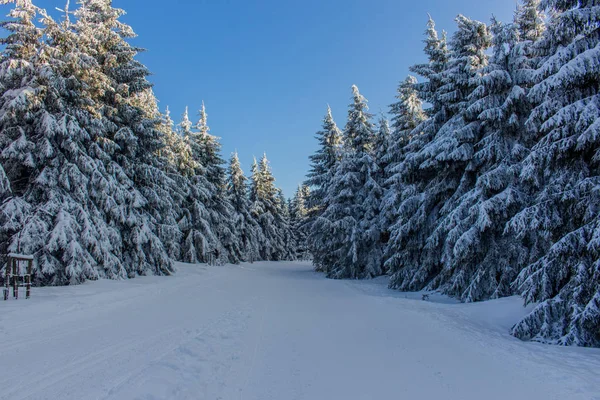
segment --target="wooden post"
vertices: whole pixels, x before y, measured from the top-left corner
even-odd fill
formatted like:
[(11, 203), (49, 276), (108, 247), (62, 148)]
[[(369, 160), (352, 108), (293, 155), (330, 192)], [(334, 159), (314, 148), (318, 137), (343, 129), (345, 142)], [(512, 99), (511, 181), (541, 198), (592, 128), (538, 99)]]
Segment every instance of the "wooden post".
[(4, 301), (7, 301), (9, 296), (10, 286), (10, 276), (11, 276), (10, 272), (10, 268), (12, 259), (9, 257), (6, 264), (5, 271), (4, 282), (5, 284), (3, 290), (3, 295)]
[(26, 299), (29, 299), (31, 294), (31, 285), (32, 265), (32, 259), (28, 261), (27, 271), (27, 275), (25, 276), (26, 294)]
[(18, 260), (15, 258), (13, 258), (13, 295), (15, 299), (18, 299), (19, 276), (18, 265)]

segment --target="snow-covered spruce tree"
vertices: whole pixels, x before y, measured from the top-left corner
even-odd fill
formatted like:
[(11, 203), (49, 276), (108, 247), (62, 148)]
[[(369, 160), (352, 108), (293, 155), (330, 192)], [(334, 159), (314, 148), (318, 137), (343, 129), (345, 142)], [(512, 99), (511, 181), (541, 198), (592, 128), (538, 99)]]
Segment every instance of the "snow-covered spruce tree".
[(160, 223), (158, 227), (158, 235), (171, 259), (176, 260), (181, 260), (181, 247), (184, 235), (181, 229), (181, 222), (187, 218), (186, 199), (190, 193), (189, 178), (195, 165), (189, 148), (180, 136), (174, 131), (173, 123), (167, 109), (167, 116), (160, 113), (154, 93), (150, 88), (136, 94), (132, 101), (133, 105), (143, 110), (146, 118), (159, 121), (157, 128), (163, 138), (164, 144), (157, 152), (156, 157), (165, 176), (162, 180), (162, 184), (155, 188), (157, 195), (169, 198), (170, 208), (157, 210), (161, 213), (155, 217)]
[(174, 232), (175, 236), (164, 240), (165, 246), (171, 258), (175, 260), (184, 261), (183, 250), (183, 246), (186, 235), (189, 222), (193, 219), (191, 213), (188, 207), (188, 201), (191, 195), (192, 189), (191, 181), (198, 164), (194, 161), (191, 150), (184, 138), (176, 131), (168, 106), (161, 119), (160, 130), (164, 136), (165, 140), (165, 145), (159, 152), (160, 156), (164, 158), (164, 169), (168, 176), (175, 185), (172, 189), (172, 197), (177, 210), (176, 214), (178, 231)]
[(520, 42), (536, 42), (542, 38), (545, 32), (546, 28), (545, 22), (546, 18), (541, 6), (541, 0), (522, 0), (515, 13), (515, 23)]
[(459, 187), (444, 205), (443, 216), (437, 229), (439, 240), (443, 240), (442, 270), (431, 285), (465, 301), (475, 301), (512, 295), (511, 284), (529, 251), (512, 235), (504, 235), (504, 228), (507, 222), (522, 206), (525, 200), (516, 186), (516, 178), (520, 170), (519, 163), (527, 154), (524, 123), (529, 114), (530, 108), (526, 96), (527, 86), (520, 87), (518, 82), (527, 83), (522, 77), (528, 73), (523, 70), (523, 43), (519, 42), (519, 32), (516, 24), (504, 25), (494, 20), (492, 31), (494, 35), (494, 51), (490, 65), (484, 68), (482, 76), (477, 80), (479, 85), (470, 96), (470, 103), (464, 118), (473, 138), (465, 142), (472, 155), (464, 171)]
[[(401, 195), (404, 188), (404, 179), (401, 165), (404, 160), (405, 152), (405, 147), (411, 139), (411, 134), (426, 118), (422, 103), (415, 88), (417, 81), (415, 77), (409, 76), (399, 85), (396, 97), (398, 101), (390, 106), (390, 113), (392, 117), (392, 130), (390, 134), (384, 173), (385, 179), (383, 184), (384, 190), (384, 195), (382, 199), (380, 217), (382, 229), (385, 229), (388, 242), (392, 235), (392, 231), (399, 218), (398, 210), (401, 203)], [(384, 267), (388, 270), (394, 263), (394, 258), (398, 250), (391, 241), (384, 249)]]
[(527, 302), (539, 302), (536, 308), (513, 328), (512, 333), (519, 338), (545, 341), (567, 345), (600, 346), (600, 92), (600, 5), (596, 0), (591, 2), (547, 0), (541, 4), (551, 15), (546, 32), (536, 49), (543, 60), (534, 76), (536, 84), (529, 93), (530, 100), (536, 105), (527, 123), (529, 130), (535, 133), (536, 143), (523, 163), (521, 176), (522, 190), (532, 195), (529, 204), (511, 220), (509, 233), (523, 239), (526, 245), (536, 250), (516, 281), (516, 286)]
[(125, 12), (112, 6), (111, 0), (82, 0), (75, 14), (77, 18), (74, 28), (78, 38), (77, 45), (80, 50), (96, 59), (97, 67), (88, 72), (101, 74), (105, 81), (95, 94), (95, 100), (102, 105), (100, 111), (102, 127), (97, 137), (110, 157), (105, 164), (107, 170), (111, 171), (117, 181), (129, 187), (129, 194), (113, 213), (119, 215), (110, 222), (118, 225), (123, 241), (123, 262), (130, 276), (137, 274), (169, 274), (172, 270), (172, 263), (160, 238), (160, 230), (172, 221), (162, 219), (174, 203), (167, 189), (171, 184), (163, 169), (162, 160), (156, 155), (164, 145), (164, 137), (159, 130), (160, 120), (149, 116), (136, 100), (138, 95), (152, 87), (147, 78), (149, 70), (135, 58), (140, 50), (130, 45), (127, 40), (135, 36), (132, 28), (118, 20)]
[(282, 189), (278, 188), (277, 191), (277, 207), (276, 222), (280, 229), (284, 245), (282, 249), (282, 253), (279, 259), (291, 261), (296, 260), (297, 244), (295, 237), (293, 233), (290, 221), (290, 217), (289, 202), (286, 200)]
[[(424, 81), (419, 83), (414, 82), (413, 87), (417, 90), (419, 98), (423, 101), (428, 102), (431, 106), (427, 111), (427, 115), (433, 115), (441, 110), (442, 104), (438, 98), (438, 90), (443, 84), (440, 73), (445, 70), (450, 56), (447, 45), (446, 34), (444, 31), (440, 39), (435, 26), (435, 22), (430, 15), (425, 33), (426, 37), (423, 41), (425, 43), (424, 52), (428, 59), (426, 63), (417, 64), (410, 67), (410, 71), (424, 78)], [(395, 112), (392, 105), (392, 113)], [(396, 122), (394, 119), (394, 126)]]
[(228, 172), (227, 191), (229, 200), (234, 210), (234, 225), (236, 229), (237, 240), (240, 242), (241, 260), (252, 262), (260, 260), (260, 248), (262, 232), (257, 222), (253, 217), (251, 211), (251, 204), (248, 195), (248, 186), (247, 179), (242, 170), (237, 151), (231, 155)]
[[(433, 126), (441, 124), (434, 136), (413, 153), (406, 156), (404, 162), (407, 166), (403, 174), (417, 174), (416, 185), (408, 188), (408, 193), (400, 208), (400, 219), (402, 225), (398, 227), (394, 243), (404, 254), (397, 258), (400, 268), (392, 277), (391, 287), (407, 290), (419, 290), (425, 287), (436, 289), (442, 287), (446, 282), (445, 275), (439, 275), (446, 261), (442, 254), (448, 230), (444, 220), (454, 208), (454, 194), (461, 191), (463, 173), (473, 155), (473, 145), (482, 124), (477, 121), (468, 121), (467, 110), (472, 102), (470, 95), (476, 87), (476, 83), (487, 63), (486, 52), (492, 41), (486, 24), (459, 15), (456, 19), (459, 28), (452, 36), (450, 57), (445, 69), (439, 73), (441, 85), (434, 96), (442, 105), (439, 111), (431, 116)], [(423, 241), (418, 246), (402, 246), (402, 240), (414, 241), (415, 237)]]
[(376, 201), (380, 203), (377, 210), (377, 215), (373, 223), (375, 223), (380, 235), (382, 264), (384, 267), (384, 255), (386, 246), (389, 241), (389, 229), (394, 220), (395, 211), (386, 201), (386, 196), (389, 192), (389, 167), (393, 159), (393, 155), (390, 149), (392, 142), (391, 131), (388, 119), (382, 114), (379, 119), (378, 124), (378, 130), (375, 137), (372, 154), (377, 168), (372, 175), (379, 188)]
[(36, 166), (34, 160), (35, 145), (32, 141), (34, 134), (31, 118), (25, 116), (40, 115), (43, 111), (40, 99), (41, 93), (36, 90), (36, 80), (41, 63), (37, 54), (41, 46), (40, 40), (43, 33), (41, 29), (35, 26), (35, 19), (38, 14), (38, 9), (30, 1), (2, 0), (0, 4), (5, 5), (15, 3), (8, 15), (9, 19), (0, 23), (1, 27), (7, 32), (7, 36), (0, 39), (0, 44), (5, 46), (1, 56), (0, 84), (2, 92), (0, 121), (1, 125), (0, 146), (2, 153), (3, 175), (8, 185), (12, 182), (16, 194), (21, 194), (26, 191), (30, 178)]
[(233, 210), (226, 195), (226, 171), (224, 166), (225, 162), (220, 155), (221, 146), (219, 142), (219, 138), (210, 134), (210, 129), (207, 122), (207, 114), (203, 102), (199, 115), (199, 120), (196, 126), (197, 134), (189, 136), (195, 143), (192, 148), (195, 160), (203, 167), (211, 196), (206, 205), (210, 212), (210, 223), (222, 249), (218, 251), (217, 260), (221, 263), (227, 262), (236, 263), (240, 262), (241, 250), (235, 232), (232, 216)]
[(310, 187), (300, 184), (293, 198), (291, 199), (289, 207), (290, 213), (290, 226), (295, 239), (296, 249), (296, 253), (295, 258), (299, 260), (309, 260), (311, 257), (308, 245), (308, 240), (309, 234), (307, 222), (309, 210), (307, 206), (310, 195)]
[[(313, 231), (312, 225), (327, 206), (326, 202), (327, 194), (337, 164), (341, 155), (342, 133), (335, 122), (332, 115), (331, 109), (329, 105), (323, 121), (322, 129), (315, 134), (319, 144), (319, 148), (316, 153), (310, 156), (310, 168), (305, 185), (311, 188), (308, 204), (309, 213), (305, 229), (309, 232)], [(330, 263), (329, 259), (332, 257), (323, 246), (324, 242), (311, 233), (308, 237), (308, 247), (313, 256), (313, 263), (317, 271), (323, 271), (325, 265)]]
[(203, 155), (203, 148), (195, 137), (200, 133), (193, 131), (193, 123), (190, 121), (187, 106), (178, 127), (178, 133), (185, 141), (190, 150), (194, 166), (189, 182), (190, 189), (185, 207), (188, 211), (180, 225), (184, 235), (184, 242), (182, 246), (182, 253), (183, 261), (191, 263), (206, 262), (216, 258), (216, 254), (224, 251), (213, 228), (214, 215), (208, 207), (213, 195), (211, 186), (206, 176), (206, 169), (199, 161)]
[(161, 123), (160, 127), (165, 139), (165, 146), (159, 152), (160, 156), (165, 158), (166, 162), (166, 169), (169, 173), (178, 175), (184, 177), (188, 177), (192, 176), (197, 164), (194, 160), (189, 146), (181, 135), (176, 130), (168, 106), (161, 118)]
[[(424, 112), (427, 117), (410, 132), (410, 126), (414, 121), (407, 121), (406, 131), (401, 133), (402, 137), (400, 144), (403, 150), (399, 152), (397, 141), (398, 129), (395, 125), (399, 123), (395, 119), (391, 151), (399, 161), (391, 163), (390, 175), (396, 182), (392, 184), (398, 192), (393, 194), (398, 205), (396, 209), (397, 217), (394, 224), (389, 228), (390, 238), (385, 259), (386, 269), (393, 274), (389, 284), (392, 289), (415, 290), (423, 285), (420, 280), (414, 285), (410, 284), (420, 257), (426, 237), (422, 228), (428, 221), (427, 205), (421, 204), (427, 199), (422, 196), (425, 186), (435, 175), (425, 175), (420, 169), (421, 162), (417, 156), (421, 150), (435, 135), (441, 126), (448, 119), (445, 105), (439, 98), (442, 72), (446, 70), (449, 57), (445, 33), (440, 40), (433, 21), (430, 16), (427, 26), (424, 52), (428, 59), (427, 63), (414, 65), (409, 69), (425, 79), (420, 83), (412, 82), (408, 84), (406, 94), (414, 106), (418, 104), (418, 100), (427, 101), (431, 106)], [(386, 206), (391, 200), (386, 197)], [(417, 92), (412, 94), (411, 89)]]
[(392, 143), (391, 131), (388, 119), (382, 114), (379, 119), (378, 124), (378, 130), (375, 139), (373, 149), (373, 155), (378, 166), (376, 173), (376, 180), (383, 191), (378, 218), (378, 224), (382, 236), (381, 238), (384, 244), (388, 240), (389, 228), (392, 222), (391, 216), (393, 211), (385, 202), (385, 197), (388, 192), (388, 180), (389, 166), (392, 160), (393, 156), (390, 150)]
[[(4, 86), (17, 75), (26, 71), (30, 79), (21, 76), (21, 87), (7, 90), (3, 96), (1, 130), (5, 139), (17, 139), (3, 146), (2, 154), (9, 179), (15, 183), (12, 197), (1, 205), (0, 222), (3, 247), (10, 251), (35, 255), (35, 281), (39, 284), (69, 284), (104, 276), (114, 278), (127, 276), (119, 256), (121, 243), (118, 231), (106, 223), (103, 213), (91, 199), (90, 192), (106, 184), (108, 176), (102, 168), (97, 168), (99, 162), (92, 153), (95, 131), (98, 127), (97, 118), (93, 111), (98, 105), (93, 100), (94, 75), (84, 73), (94, 67), (94, 60), (78, 49), (68, 21), (61, 25), (57, 24), (41, 10), (36, 10), (27, 1), (18, 3), (16, 8), (21, 34), (27, 26), (30, 38), (41, 33), (32, 22), (36, 11), (43, 17), (45, 43), (39, 43), (34, 55), (12, 50), (27, 49), (16, 35), (11, 38), (7, 51), (12, 54), (4, 59), (2, 77)], [(26, 13), (22, 7), (30, 7)], [(6, 29), (12, 31), (8, 23)]]
[(357, 87), (353, 85), (353, 102), (349, 107), (348, 120), (344, 132), (344, 147), (341, 160), (336, 166), (335, 174), (328, 188), (325, 203), (327, 207), (314, 223), (311, 234), (322, 243), (320, 250), (327, 254), (325, 269), (328, 277), (337, 279), (350, 278), (370, 278), (382, 274), (380, 233), (376, 222), (382, 190), (375, 178), (378, 168), (373, 155), (375, 133), (365, 98), (361, 95)]
[(381, 186), (383, 186), (391, 159), (390, 155), (391, 137), (391, 131), (388, 119), (382, 114), (379, 119), (377, 132), (375, 136), (373, 147), (373, 155), (379, 167), (378, 175), (377, 179)]
[(310, 208), (320, 209), (324, 208), (324, 200), (326, 196), (327, 188), (332, 176), (334, 167), (339, 160), (343, 134), (333, 119), (331, 108), (328, 106), (326, 114), (323, 121), (322, 129), (316, 133), (316, 138), (319, 144), (319, 148), (315, 154), (310, 156), (311, 163), (305, 184), (311, 188), (309, 203)]
[(250, 194), (252, 216), (258, 223), (262, 232), (260, 247), (261, 260), (274, 261), (282, 261), (287, 253), (285, 239), (285, 233), (278, 214), (280, 212), (278, 196), (280, 195), (274, 184), (275, 180), (272, 174), (268, 160), (265, 153), (258, 164), (255, 159), (252, 168), (252, 172)]
[(41, 116), (43, 105), (40, 99), (43, 92), (36, 90), (38, 85), (36, 81), (42, 63), (37, 54), (42, 46), (40, 41), (43, 34), (42, 29), (35, 26), (35, 20), (39, 10), (28, 0), (2, 0), (0, 4), (15, 4), (8, 15), (9, 19), (0, 23), (1, 27), (9, 34), (5, 37), (0, 38), (0, 44), (6, 46), (1, 54), (0, 82), (2, 91), (0, 120), (1, 124), (0, 146), (7, 182), (12, 182), (14, 193), (20, 195), (26, 191), (31, 176), (36, 166), (34, 160), (35, 145), (32, 140), (35, 132), (31, 115)]

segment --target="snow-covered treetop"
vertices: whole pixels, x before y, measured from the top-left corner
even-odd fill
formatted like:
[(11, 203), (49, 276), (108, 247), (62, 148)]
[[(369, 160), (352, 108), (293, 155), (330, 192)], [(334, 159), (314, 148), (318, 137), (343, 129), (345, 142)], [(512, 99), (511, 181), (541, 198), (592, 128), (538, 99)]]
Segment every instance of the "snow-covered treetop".
[(414, 77), (409, 75), (405, 80), (401, 82), (398, 88), (396, 97), (398, 101), (390, 106), (390, 113), (394, 115), (392, 119), (393, 134), (398, 136), (411, 131), (420, 123), (427, 118), (423, 110), (423, 102), (419, 97), (415, 88), (418, 80)]
[(366, 98), (361, 95), (357, 86), (352, 85), (353, 103), (349, 105), (348, 120), (344, 131), (345, 145), (351, 149), (360, 152), (370, 152), (374, 138), (374, 128), (371, 121), (372, 115), (368, 113), (368, 107)]
[(523, 0), (522, 4), (518, 5), (515, 15), (514, 20), (519, 32), (519, 39), (522, 41), (528, 41), (535, 42), (541, 38), (546, 28), (545, 21), (546, 17), (541, 7), (541, 0)]
[(207, 136), (209, 133), (210, 129), (208, 125), (208, 114), (207, 116), (205, 105), (203, 100), (202, 102), (202, 106), (200, 110), (199, 111), (199, 118), (200, 116), (198, 123), (196, 124), (196, 128), (202, 136)]
[(9, 32), (8, 36), (0, 39), (0, 44), (7, 46), (3, 51), (3, 59), (12, 59), (29, 60), (37, 53), (40, 46), (39, 42), (42, 35), (42, 30), (35, 25), (35, 19), (40, 10), (32, 4), (31, 0), (0, 0), (0, 4), (4, 5), (14, 3), (15, 5), (8, 14), (9, 20), (0, 22), (0, 27)]
[(192, 132), (192, 127), (193, 125), (189, 118), (189, 110), (187, 106), (186, 107), (184, 112), (182, 115), (182, 119), (179, 125), (178, 124), (179, 129), (179, 133), (183, 136), (189, 136)]

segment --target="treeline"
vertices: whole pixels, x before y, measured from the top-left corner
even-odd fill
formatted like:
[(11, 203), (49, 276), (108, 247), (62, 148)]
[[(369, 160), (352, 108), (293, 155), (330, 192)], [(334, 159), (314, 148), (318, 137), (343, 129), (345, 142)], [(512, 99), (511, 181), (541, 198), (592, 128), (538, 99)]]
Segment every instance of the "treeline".
[(538, 303), (532, 312), (511, 329), (516, 337), (569, 345), (600, 346), (600, 5), (596, 2), (545, 0), (524, 0), (515, 13), (514, 21), (505, 24), (493, 19), (490, 25), (458, 15), (456, 31), (449, 40), (438, 33), (431, 18), (424, 37), (426, 62), (409, 68), (420, 80), (410, 76), (397, 87), (397, 102), (390, 106), (391, 128), (384, 117), (375, 124), (364, 99), (355, 86), (344, 131), (338, 129), (329, 109), (321, 131), (317, 135), (321, 148), (311, 158), (311, 169), (306, 183), (313, 189), (310, 195), (309, 244), (316, 267), (332, 278), (361, 279), (390, 274), (390, 288), (406, 291), (437, 290), (468, 303), (518, 294), (528, 303)]
[(123, 11), (112, 7), (110, 0), (80, 0), (78, 9), (66, 11), (64, 20), (58, 23), (29, 0), (0, 0), (0, 4), (13, 4), (8, 20), (0, 24), (8, 34), (0, 42), (5, 46), (0, 59), (0, 256), (16, 252), (35, 256), (35, 283), (45, 285), (65, 285), (101, 278), (120, 279), (149, 274), (169, 274), (174, 271), (173, 260), (218, 263), (265, 260), (290, 260), (306, 256), (306, 247), (293, 229), (303, 217), (306, 189), (300, 189), (290, 205), (277, 187), (266, 156), (252, 166), (252, 175), (249, 182), (242, 171), (237, 154), (233, 154), (228, 166), (221, 157), (218, 138), (210, 134), (204, 105), (200, 111), (198, 123), (192, 123), (186, 110), (180, 123), (175, 126), (168, 112), (160, 113), (149, 82), (147, 68), (135, 58), (140, 50), (127, 43), (135, 35), (131, 28), (120, 21)]

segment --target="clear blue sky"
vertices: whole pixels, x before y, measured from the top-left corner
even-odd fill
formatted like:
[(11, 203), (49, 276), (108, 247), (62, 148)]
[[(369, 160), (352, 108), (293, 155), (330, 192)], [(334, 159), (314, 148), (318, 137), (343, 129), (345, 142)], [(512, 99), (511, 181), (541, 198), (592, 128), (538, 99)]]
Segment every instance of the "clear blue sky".
[[(372, 113), (384, 112), (394, 99), (397, 83), (407, 75), (409, 66), (424, 59), (422, 38), (429, 12), (440, 30), (454, 31), (454, 18), (458, 13), (487, 22), (492, 14), (504, 21), (509, 21), (516, 6), (515, 0), (421, 0), (413, 1), (391, 0), (205, 0), (113, 0), (114, 6), (127, 10), (124, 21), (131, 25), (139, 36), (133, 43), (149, 50), (139, 58), (150, 68), (161, 110), (169, 106), (176, 122), (187, 104), (194, 118), (203, 99), (206, 104), (212, 133), (222, 138), (224, 158), (237, 148), (245, 171), (249, 171), (253, 154), (256, 158), (266, 151), (279, 186), (283, 188), (286, 196), (291, 196), (307, 172), (309, 155), (317, 148), (313, 135), (320, 127), (328, 102), (332, 108), (338, 125), (344, 126), (351, 85), (355, 83), (369, 100)], [(64, 6), (64, 0), (34, 0), (34, 4), (49, 9)]]

